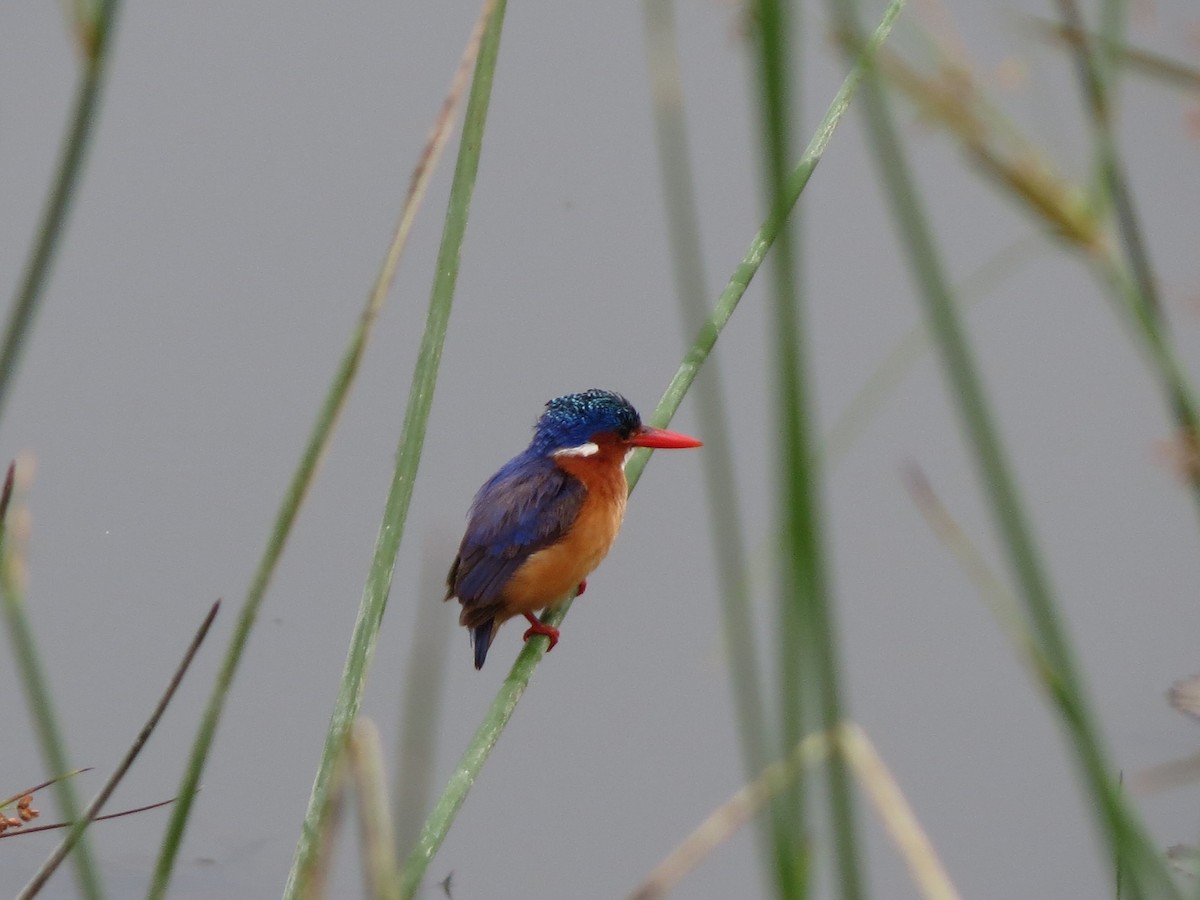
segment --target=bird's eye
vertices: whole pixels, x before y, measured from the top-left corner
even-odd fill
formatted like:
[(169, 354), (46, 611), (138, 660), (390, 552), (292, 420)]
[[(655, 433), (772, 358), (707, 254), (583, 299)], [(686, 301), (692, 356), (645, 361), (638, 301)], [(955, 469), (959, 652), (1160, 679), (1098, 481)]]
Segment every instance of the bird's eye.
[(618, 429), (617, 434), (621, 441), (627, 441), (631, 436), (633, 432), (633, 429), (627, 426), (625, 426)]

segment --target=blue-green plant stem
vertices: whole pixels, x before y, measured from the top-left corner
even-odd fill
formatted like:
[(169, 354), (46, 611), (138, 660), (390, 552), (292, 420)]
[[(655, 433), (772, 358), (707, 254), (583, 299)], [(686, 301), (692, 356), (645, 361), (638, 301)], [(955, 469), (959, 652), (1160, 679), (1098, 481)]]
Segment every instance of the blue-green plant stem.
[[(737, 477), (733, 462), (726, 405), (717, 358), (708, 360), (706, 376), (697, 380), (693, 393), (700, 429), (706, 445), (701, 457), (711, 525), (712, 551), (722, 603), (723, 629), (746, 775), (753, 778), (767, 763), (770, 739), (763, 700), (749, 593), (744, 531), (739, 513)], [(673, 0), (646, 0), (643, 6), (658, 149), (676, 290), (686, 334), (700, 329), (707, 314), (703, 254), (685, 116), (682, 78), (679, 62)], [(758, 819), (764, 849), (789, 834), (775, 815), (769, 820)]]
[(459, 262), (480, 155), (507, 0), (495, 0), (481, 15), (483, 31), (466, 113), (424, 332), (412, 380), (394, 472), (370, 570), (364, 591), (325, 745), (284, 896), (292, 900), (304, 896), (308, 867), (320, 828), (326, 794), (338, 756), (361, 703), (366, 678), (387, 599), (421, 455), (459, 267)]
[[(56, 775), (64, 776), (72, 770), (49, 684), (26, 609), (24, 597), (24, 559), (14, 542), (12, 519), (24, 515), (24, 510), (15, 504), (0, 523), (0, 600), (14, 658), (45, 764)], [(73, 858), (78, 884), (84, 896), (90, 900), (99, 900), (105, 895), (86, 835), (80, 834)], [(59, 777), (54, 783), (54, 790), (65, 819), (73, 824), (81, 819), (82, 807), (71, 777)], [(18, 532), (15, 543), (23, 544), (26, 536)]]
[[(871, 71), (863, 99), (870, 142), (927, 316), (941, 354), (943, 364), (1012, 572), (1048, 669), (1040, 673), (1043, 683), (1065, 724), (1079, 765), (1112, 853), (1128, 861), (1128, 877), (1138, 897), (1177, 897), (1177, 892), (1147, 836), (1126, 804), (1113, 779), (1064, 629), (1061, 625), (1037, 547), (986, 400), (986, 396), (954, 304), (925, 213), (914, 188), (904, 148), (900, 143), (877, 75)], [(854, 0), (830, 0), (831, 12), (853, 47), (858, 31)]]
[[(427, 819), (419, 840), (402, 869), (402, 897), (413, 898), (433, 857), (440, 848), (458, 812), (515, 709), (547, 647), (548, 638), (536, 636), (527, 641)], [(680, 364), (649, 422), (660, 427), (669, 422), (733, 313), (778, 234), (780, 209), (773, 209), (751, 243), (748, 250)], [(846, 111), (865, 70), (865, 59), (858, 61), (842, 84), (802, 158), (786, 180), (787, 210), (797, 201)], [(870, 41), (864, 46), (863, 57), (873, 55), (888, 34), (905, 0), (893, 0)], [(632, 492), (649, 460), (649, 451), (638, 450), (626, 465), (626, 477)], [(544, 614), (541, 621), (556, 626), (561, 625), (570, 608), (570, 599)]]
[(271, 580), (303, 502), (325, 452), (358, 371), (380, 310), (393, 282), (395, 271), (436, 165), (450, 137), (459, 96), (481, 35), (478, 24), (413, 175), (392, 242), (331, 384), (297, 468), (287, 488), (263, 554), (253, 576), (234, 629), (234, 633), (215, 682), (183, 776), (179, 798), (165, 834), (149, 892), (150, 898), (161, 898), (165, 895), (196, 792), (230, 688)]
[(121, 0), (101, 0), (92, 21), (79, 23), (80, 34), (87, 36), (81, 43), (84, 53), (84, 61), (69, 127), (60, 154), (55, 179), (39, 225), (36, 238), (11, 307), (0, 347), (0, 418), (5, 409), (23, 349), (64, 232), (66, 221), (80, 176), (96, 120)]

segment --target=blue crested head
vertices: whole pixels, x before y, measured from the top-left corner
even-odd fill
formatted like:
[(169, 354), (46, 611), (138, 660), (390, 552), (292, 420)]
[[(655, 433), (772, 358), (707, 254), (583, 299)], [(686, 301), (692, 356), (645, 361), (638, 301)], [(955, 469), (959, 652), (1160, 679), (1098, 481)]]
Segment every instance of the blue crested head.
[(590, 441), (593, 436), (604, 433), (615, 433), (621, 441), (628, 439), (642, 428), (639, 414), (625, 398), (613, 392), (597, 389), (557, 397), (546, 404), (546, 410), (537, 422), (530, 450), (542, 455), (569, 448), (578, 447)]

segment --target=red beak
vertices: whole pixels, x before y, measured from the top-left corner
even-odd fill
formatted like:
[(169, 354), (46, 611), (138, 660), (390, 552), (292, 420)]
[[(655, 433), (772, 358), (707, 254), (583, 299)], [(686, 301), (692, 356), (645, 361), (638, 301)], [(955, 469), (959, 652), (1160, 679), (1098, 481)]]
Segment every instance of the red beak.
[(640, 430), (631, 436), (627, 442), (630, 446), (660, 449), (675, 449), (694, 448), (702, 446), (702, 441), (696, 439), (686, 435), (644, 425)]

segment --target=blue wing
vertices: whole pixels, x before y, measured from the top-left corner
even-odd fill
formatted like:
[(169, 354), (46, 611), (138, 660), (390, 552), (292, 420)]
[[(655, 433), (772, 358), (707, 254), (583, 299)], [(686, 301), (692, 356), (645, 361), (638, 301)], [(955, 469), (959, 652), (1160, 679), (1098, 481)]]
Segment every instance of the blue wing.
[(502, 605), (501, 595), (510, 578), (531, 554), (560, 540), (576, 520), (587, 493), (583, 483), (557, 466), (552, 459), (522, 454), (509, 462), (480, 489), (472, 505), (467, 528), (456, 559), (449, 573), (447, 598), (457, 596), (463, 605), (462, 624), (472, 627), (489, 622)]

